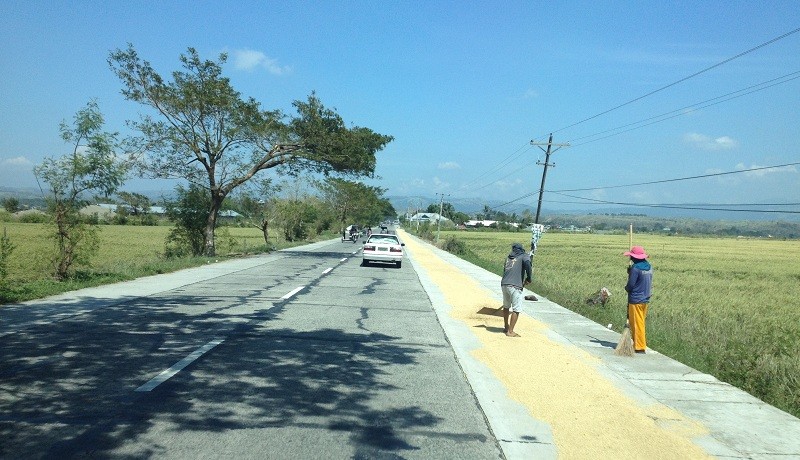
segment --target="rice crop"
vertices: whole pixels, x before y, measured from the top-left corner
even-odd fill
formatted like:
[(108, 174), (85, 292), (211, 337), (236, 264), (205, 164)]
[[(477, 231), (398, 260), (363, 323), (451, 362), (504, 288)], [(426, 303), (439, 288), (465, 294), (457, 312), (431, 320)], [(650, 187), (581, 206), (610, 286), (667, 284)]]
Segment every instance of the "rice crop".
[[(643, 234), (634, 236), (633, 244), (644, 246), (654, 267), (653, 295), (647, 320), (649, 347), (740, 388), (767, 402), (800, 417), (800, 310), (797, 305), (800, 293), (800, 241), (767, 239), (699, 238)], [(531, 289), (555, 302), (603, 325), (613, 323), (618, 332), (625, 321), (627, 298), (623, 288), (627, 279), (628, 258), (621, 254), (628, 249), (628, 234), (545, 233), (540, 242), (534, 261), (534, 279)], [(442, 231), (442, 241), (458, 239), (461, 257), (499, 274), (502, 270), (502, 261), (515, 241), (527, 246), (529, 236), (524, 233)], [(605, 307), (587, 304), (586, 300), (604, 285), (612, 291), (612, 297)]]

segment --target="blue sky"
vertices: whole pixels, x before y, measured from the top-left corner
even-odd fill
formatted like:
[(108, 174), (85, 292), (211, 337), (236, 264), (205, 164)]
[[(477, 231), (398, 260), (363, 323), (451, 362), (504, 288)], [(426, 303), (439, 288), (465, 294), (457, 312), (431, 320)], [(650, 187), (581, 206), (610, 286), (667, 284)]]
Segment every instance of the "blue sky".
[[(795, 33), (736, 59), (595, 118), (591, 117), (664, 87), (800, 27), (800, 8), (796, 1), (667, 1), (471, 2), (451, 1), (141, 2), (3, 1), (0, 7), (0, 186), (35, 187), (31, 168), (45, 157), (62, 155), (70, 149), (59, 139), (58, 126), (93, 99), (98, 101), (110, 131), (126, 133), (125, 120), (136, 118), (143, 108), (121, 97), (121, 83), (106, 64), (109, 52), (130, 44), (164, 76), (179, 68), (178, 56), (192, 46), (207, 60), (229, 52), (225, 72), (241, 95), (258, 99), (264, 108), (291, 111), (291, 101), (306, 98), (312, 91), (349, 122), (396, 138), (378, 157), (377, 184), (387, 189), (387, 196), (416, 196), (423, 206), (439, 194), (477, 204), (515, 202), (501, 209), (536, 205), (544, 155), (530, 140), (544, 141), (552, 131), (555, 143), (571, 143), (553, 154), (545, 188), (552, 192), (590, 187), (594, 190), (545, 194), (545, 208), (590, 208), (602, 206), (586, 199), (624, 203), (661, 204), (800, 203), (800, 165), (695, 180), (626, 187), (618, 186), (800, 162), (800, 79), (791, 80), (800, 69), (800, 33)], [(618, 134), (618, 128), (669, 113), (678, 116)], [(739, 97), (692, 111), (686, 108), (731, 93)], [(156, 190), (165, 184), (135, 179), (125, 188)], [(745, 95), (737, 92), (775, 79), (775, 86)], [(800, 206), (768, 208), (800, 211)]]

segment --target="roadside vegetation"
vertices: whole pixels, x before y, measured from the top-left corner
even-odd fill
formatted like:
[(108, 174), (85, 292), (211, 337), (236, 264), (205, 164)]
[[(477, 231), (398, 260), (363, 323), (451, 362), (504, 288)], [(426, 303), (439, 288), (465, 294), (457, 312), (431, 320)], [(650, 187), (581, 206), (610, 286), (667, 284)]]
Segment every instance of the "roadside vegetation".
[(171, 272), (190, 267), (212, 263), (230, 258), (258, 254), (334, 237), (334, 233), (330, 232), (315, 235), (306, 240), (289, 242), (283, 238), (281, 232), (276, 232), (270, 239), (269, 248), (264, 242), (261, 232), (256, 227), (222, 227), (218, 229), (218, 254), (213, 257), (201, 256), (165, 257), (165, 242), (173, 227), (165, 225), (157, 226), (136, 226), (102, 225), (97, 229), (98, 248), (89, 265), (80, 267), (69, 277), (60, 281), (54, 279), (49, 258), (53, 250), (49, 225), (7, 222), (2, 224), (5, 229), (8, 240), (14, 242), (14, 249), (7, 261), (7, 272), (4, 283), (0, 283), (0, 303), (11, 303), (40, 298), (78, 289), (134, 279), (139, 277)]
[[(377, 153), (394, 138), (346, 122), (334, 109), (328, 109), (312, 91), (306, 100), (292, 101), (293, 115), (279, 110), (263, 110), (259, 102), (236, 91), (222, 71), (228, 55), (221, 53), (216, 61), (202, 59), (193, 47), (179, 57), (181, 69), (164, 78), (129, 44), (125, 50), (117, 49), (108, 55), (109, 68), (121, 80), (123, 97), (144, 109), (139, 119), (127, 121), (134, 134), (122, 140), (116, 132), (106, 130), (100, 107), (93, 100), (60, 127), (61, 136), (68, 146), (68, 153), (48, 157), (34, 168), (44, 209), (22, 209), (19, 197), (4, 197), (0, 221), (6, 222), (0, 242), (0, 303), (28, 300), (70, 290), (172, 270), (215, 260), (219, 256), (272, 250), (339, 234), (346, 224), (376, 225), (382, 217), (397, 215), (378, 187), (367, 186), (359, 180), (374, 177)], [(159, 214), (145, 195), (120, 190), (134, 172), (143, 178), (177, 180), (176, 193), (162, 201)], [(256, 228), (261, 244), (249, 239)]]
[[(703, 372), (708, 373), (796, 416), (800, 416), (800, 312), (797, 308), (800, 288), (800, 241), (745, 238), (683, 237), (634, 233), (633, 242), (646, 248), (655, 269), (653, 298), (647, 320), (649, 347)], [(541, 239), (534, 261), (533, 291), (602, 325), (613, 324), (613, 330), (620, 331), (625, 322), (627, 296), (625, 290), (627, 259), (621, 255), (628, 247), (628, 234), (545, 233)], [(529, 244), (528, 232), (464, 231), (441, 231), (439, 246), (494, 273), (501, 274), (503, 259), (514, 242)], [(613, 295), (605, 307), (587, 304), (587, 300), (602, 287), (608, 287)], [(434, 240), (436, 232), (435, 226), (408, 229)]]

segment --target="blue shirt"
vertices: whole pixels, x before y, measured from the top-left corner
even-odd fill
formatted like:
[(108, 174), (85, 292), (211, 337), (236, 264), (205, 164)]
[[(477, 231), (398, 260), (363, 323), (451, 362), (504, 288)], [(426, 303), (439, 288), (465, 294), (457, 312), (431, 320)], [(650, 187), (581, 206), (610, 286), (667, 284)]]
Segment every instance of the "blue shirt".
[(649, 303), (651, 294), (653, 270), (651, 264), (645, 260), (641, 260), (630, 267), (630, 271), (628, 277), (628, 281), (624, 289), (628, 292), (628, 303), (634, 304), (645, 303)]

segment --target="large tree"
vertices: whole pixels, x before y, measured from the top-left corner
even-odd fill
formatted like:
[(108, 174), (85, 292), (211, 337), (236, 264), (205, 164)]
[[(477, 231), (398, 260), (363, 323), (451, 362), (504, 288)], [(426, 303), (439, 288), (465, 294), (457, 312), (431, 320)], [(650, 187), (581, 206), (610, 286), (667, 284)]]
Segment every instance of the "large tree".
[(375, 186), (369, 186), (360, 182), (337, 178), (329, 178), (318, 184), (324, 202), (332, 210), (336, 220), (340, 226), (341, 233), (348, 224), (375, 225), (383, 218), (395, 215), (394, 209), (388, 201), (381, 197), (386, 190)]
[(275, 168), (283, 174), (296, 175), (302, 171), (347, 176), (373, 176), (376, 162), (375, 154), (393, 139), (363, 127), (348, 127), (336, 112), (325, 107), (313, 92), (305, 101), (296, 101), (292, 104), (297, 113), (289, 117), (278, 110), (263, 110), (255, 99), (242, 97), (222, 74), (222, 67), (228, 56), (222, 53), (216, 61), (202, 60), (195, 49), (189, 48), (187, 53), (180, 56), (182, 70), (173, 72), (171, 81), (167, 81), (129, 45), (126, 50), (116, 50), (110, 54), (109, 65), (124, 84), (122, 92), (125, 97), (153, 109), (155, 115), (145, 115), (130, 124), (141, 134), (136, 140), (137, 148), (144, 153), (140, 159), (141, 173), (156, 178), (182, 178), (206, 188), (210, 197), (205, 233), (205, 254), (215, 254), (214, 233), (217, 217), (224, 199), (235, 189), (262, 171)]

